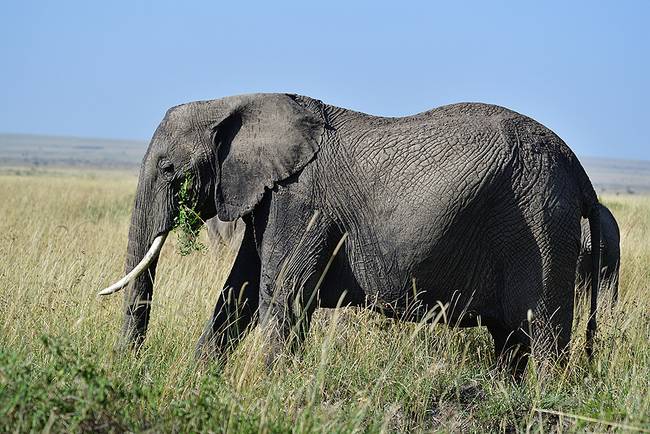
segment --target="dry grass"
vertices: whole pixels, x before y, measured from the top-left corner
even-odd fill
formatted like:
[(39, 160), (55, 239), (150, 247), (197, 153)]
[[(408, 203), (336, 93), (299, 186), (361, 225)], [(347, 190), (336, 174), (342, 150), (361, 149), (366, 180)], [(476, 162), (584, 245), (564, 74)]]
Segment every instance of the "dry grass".
[(287, 360), (269, 375), (261, 367), (257, 333), (251, 334), (222, 371), (217, 366), (197, 366), (193, 359), (194, 346), (230, 265), (230, 257), (209, 252), (182, 257), (175, 252), (175, 242), (167, 243), (161, 256), (149, 334), (145, 350), (140, 358), (112, 352), (121, 321), (121, 298), (98, 299), (95, 292), (122, 273), (128, 224), (136, 179), (132, 174), (117, 172), (77, 173), (67, 171), (35, 175), (25, 172), (0, 174), (0, 430), (199, 431), (392, 431), (595, 431), (650, 428), (650, 197), (604, 197), (622, 228), (621, 300), (612, 310), (602, 302), (595, 364), (589, 365), (583, 355), (584, 315), (579, 316), (575, 341), (568, 365), (540, 367), (519, 386), (492, 369), (491, 340), (485, 331), (399, 323), (362, 310), (342, 310), (332, 317), (319, 313), (303, 353)]

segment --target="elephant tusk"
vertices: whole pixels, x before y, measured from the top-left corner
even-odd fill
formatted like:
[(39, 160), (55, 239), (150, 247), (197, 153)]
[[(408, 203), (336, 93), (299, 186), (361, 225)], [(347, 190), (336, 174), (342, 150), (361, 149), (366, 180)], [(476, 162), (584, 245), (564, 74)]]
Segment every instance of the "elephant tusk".
[(136, 278), (148, 269), (154, 259), (158, 256), (167, 236), (167, 232), (156, 237), (148, 251), (140, 262), (125, 276), (117, 282), (110, 286), (100, 291), (98, 295), (109, 295), (119, 291), (128, 285), (132, 280)]

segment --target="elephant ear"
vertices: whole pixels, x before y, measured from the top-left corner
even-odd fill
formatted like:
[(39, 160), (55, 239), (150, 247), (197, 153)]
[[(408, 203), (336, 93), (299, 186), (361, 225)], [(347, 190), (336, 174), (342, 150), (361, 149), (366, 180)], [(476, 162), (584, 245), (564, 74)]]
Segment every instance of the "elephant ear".
[(228, 98), (229, 114), (217, 125), (213, 139), (217, 150), (218, 163), (220, 167), (220, 181), (215, 190), (215, 206), (220, 220), (232, 221), (250, 212), (260, 201), (266, 188), (271, 189), (275, 183), (284, 180), (303, 169), (314, 157), (319, 148), (324, 128), (323, 121), (293, 100), (288, 94), (257, 94)]

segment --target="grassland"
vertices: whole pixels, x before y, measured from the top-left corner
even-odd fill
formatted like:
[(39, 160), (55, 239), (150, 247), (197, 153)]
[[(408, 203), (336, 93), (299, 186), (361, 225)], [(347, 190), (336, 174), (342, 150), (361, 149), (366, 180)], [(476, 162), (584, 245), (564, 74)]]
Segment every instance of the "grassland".
[(581, 302), (571, 354), (565, 366), (536, 366), (519, 386), (492, 368), (491, 340), (482, 329), (461, 330), (438, 326), (395, 322), (362, 310), (345, 310), (332, 316), (319, 313), (302, 354), (285, 359), (270, 375), (262, 367), (258, 333), (250, 334), (225, 367), (195, 364), (192, 351), (232, 259), (226, 254), (204, 253), (181, 257), (172, 241), (162, 251), (148, 340), (140, 357), (113, 351), (121, 320), (121, 298), (98, 299), (95, 292), (122, 273), (129, 216), (137, 178), (125, 172), (24, 172), (0, 173), (0, 431), (70, 431), (355, 432), (362, 431), (549, 432), (650, 430), (650, 197), (616, 196), (602, 198), (615, 214), (622, 228), (621, 300), (613, 309), (601, 302), (599, 334), (595, 362), (590, 365), (583, 356), (585, 317)]

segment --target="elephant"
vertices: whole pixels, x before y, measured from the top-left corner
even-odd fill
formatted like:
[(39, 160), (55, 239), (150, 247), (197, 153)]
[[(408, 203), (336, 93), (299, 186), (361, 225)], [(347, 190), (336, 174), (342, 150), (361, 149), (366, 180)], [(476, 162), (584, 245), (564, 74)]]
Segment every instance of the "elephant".
[[(601, 268), (599, 280), (602, 283), (599, 291), (606, 290), (611, 291), (612, 300), (615, 304), (618, 298), (619, 269), (620, 265), (620, 232), (618, 224), (613, 214), (605, 205), (599, 204), (600, 228), (600, 254)], [(576, 287), (583, 287), (591, 281), (591, 271), (592, 255), (591, 240), (588, 220), (584, 219), (581, 222), (581, 246), (576, 271)]]
[[(194, 210), (205, 221), (216, 216), (227, 223), (241, 218), (245, 227), (236, 258), (197, 346), (197, 355), (224, 360), (250, 328), (258, 324), (266, 331), (264, 343), (267, 365), (272, 368), (284, 349), (299, 349), (316, 307), (364, 306), (392, 318), (414, 321), (440, 321), (460, 327), (486, 326), (494, 340), (495, 360), (520, 376), (533, 344), (551, 357), (563, 354), (572, 334), (575, 271), (580, 245), (580, 218), (588, 218), (593, 246), (600, 245), (598, 199), (589, 178), (574, 153), (555, 133), (529, 117), (500, 106), (482, 103), (455, 103), (406, 117), (381, 117), (338, 107), (297, 94), (272, 93), (242, 95), (181, 104), (168, 110), (153, 135), (141, 165), (128, 237), (124, 278), (99, 292), (104, 296), (126, 288), (121, 343), (139, 349), (148, 326), (158, 255), (179, 211), (181, 186), (188, 184)], [(599, 255), (592, 255), (591, 315), (587, 327), (587, 354), (591, 354), (596, 325)]]

